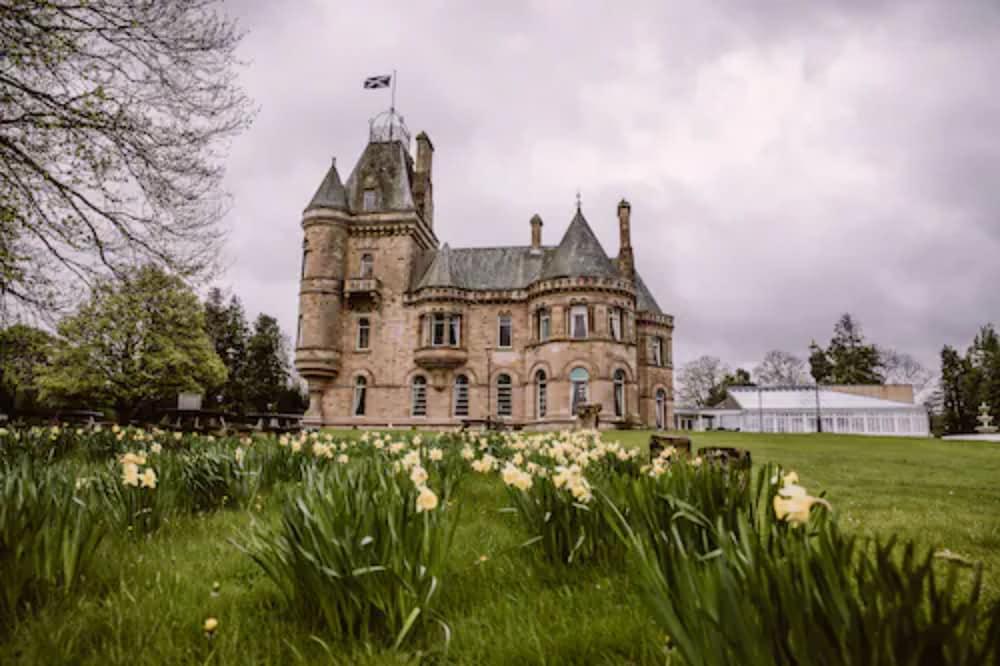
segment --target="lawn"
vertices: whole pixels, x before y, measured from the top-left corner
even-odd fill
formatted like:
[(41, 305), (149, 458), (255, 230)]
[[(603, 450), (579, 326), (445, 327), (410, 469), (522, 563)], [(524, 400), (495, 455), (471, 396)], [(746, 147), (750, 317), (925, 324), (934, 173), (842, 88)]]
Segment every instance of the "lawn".
[[(177, 519), (143, 542), (118, 537), (101, 545), (103, 555), (83, 594), (39, 608), (0, 638), (0, 664), (271, 663), (416, 663), (423, 655), (393, 653), (380, 648), (338, 644), (311, 632), (286, 615), (273, 585), (233, 542), (243, 539), (252, 520), (276, 520), (279, 508), (275, 498), (263, 497), (260, 506), (247, 511), (228, 510)], [(461, 518), (440, 605), (451, 629), (448, 663), (664, 663), (663, 638), (647, 617), (624, 566), (548, 567), (519, 546), (528, 536), (513, 515), (499, 511), (508, 501), (499, 478), (470, 475), (460, 488)], [(773, 460), (799, 472), (802, 484), (814, 493), (825, 492), (844, 525), (865, 534), (911, 538), (985, 563), (986, 596), (1000, 599), (1000, 447), (991, 444), (829, 435), (769, 435), (694, 433), (695, 446), (732, 445), (752, 450), (755, 463)], [(648, 432), (612, 432), (605, 437), (644, 447)], [(219, 629), (211, 640), (201, 630), (208, 616), (219, 618)]]

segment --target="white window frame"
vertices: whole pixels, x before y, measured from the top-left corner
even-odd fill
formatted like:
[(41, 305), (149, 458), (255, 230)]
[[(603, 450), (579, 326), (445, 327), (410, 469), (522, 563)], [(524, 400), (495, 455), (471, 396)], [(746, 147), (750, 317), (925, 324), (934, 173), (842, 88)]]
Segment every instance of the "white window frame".
[[(509, 349), (513, 347), (513, 327), (512, 316), (509, 314), (502, 314), (498, 316), (497, 343), (497, 347), (503, 349)], [(505, 326), (507, 330), (507, 344), (504, 344), (503, 333)]]
[[(371, 336), (372, 330), (371, 319), (368, 317), (359, 317), (357, 320), (357, 328), (355, 341), (356, 345), (356, 350), (361, 351), (371, 350)], [(362, 332), (365, 332), (365, 345), (362, 344)]]
[(374, 277), (374, 258), (373, 254), (369, 252), (366, 252), (361, 255), (359, 263), (359, 277), (365, 279)]
[[(589, 307), (584, 304), (572, 305), (570, 311), (570, 331), (572, 339), (585, 339), (589, 337)], [(577, 326), (578, 322), (582, 322), (582, 328)]]
[(621, 341), (623, 338), (623, 319), (622, 308), (615, 306), (610, 306), (608, 313), (609, 333), (610, 337), (616, 341)]
[(551, 314), (549, 308), (543, 308), (538, 311), (538, 339), (542, 342), (547, 341), (551, 336)]
[(461, 346), (462, 341), (461, 334), (461, 324), (462, 316), (459, 314), (451, 314), (448, 318), (448, 346), (457, 347)]
[(411, 381), (411, 416), (416, 417), (426, 417), (427, 413), (427, 378), (421, 375), (416, 375)]
[[(511, 417), (513, 414), (513, 381), (511, 376), (507, 373), (502, 373), (497, 376), (496, 382), (497, 398), (497, 417)], [(504, 384), (500, 383), (502, 378), (506, 378), (507, 382)]]
[(652, 336), (653, 365), (659, 367), (663, 367), (663, 340), (662, 336)]
[(625, 372), (618, 368), (613, 374), (613, 405), (615, 417), (620, 418), (624, 418), (626, 411), (626, 393), (625, 388), (627, 382)]
[(457, 417), (469, 417), (469, 380), (467, 375), (461, 374), (456, 376), (453, 385), (453, 415)]
[[(430, 338), (431, 346), (436, 347), (440, 347), (447, 346), (449, 322), (448, 317), (445, 313), (437, 312), (431, 313), (430, 328)], [(439, 330), (441, 335), (439, 341), (438, 334)]]
[[(589, 402), (589, 389), (590, 373), (583, 366), (578, 366), (570, 371), (570, 409), (571, 415), (576, 416), (576, 409), (579, 404), (585, 404)], [(584, 372), (584, 379), (574, 379), (573, 376), (578, 371)], [(578, 396), (580, 396), (580, 402), (576, 401)]]
[(358, 375), (355, 379), (352, 408), (352, 415), (356, 417), (359, 416), (365, 416), (367, 397), (367, 379), (362, 375)]
[(665, 429), (666, 411), (666, 392), (662, 389), (657, 389), (655, 396), (655, 407), (656, 411), (655, 415), (656, 429), (661, 430)]

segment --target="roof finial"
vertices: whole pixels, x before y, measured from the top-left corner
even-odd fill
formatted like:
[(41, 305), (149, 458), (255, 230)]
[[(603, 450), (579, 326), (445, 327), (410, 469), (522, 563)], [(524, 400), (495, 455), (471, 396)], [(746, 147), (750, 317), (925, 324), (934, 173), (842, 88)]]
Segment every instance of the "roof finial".
[(581, 200), (581, 193), (579, 189), (578, 187), (576, 194), (576, 206), (578, 214), (581, 210), (582, 205)]

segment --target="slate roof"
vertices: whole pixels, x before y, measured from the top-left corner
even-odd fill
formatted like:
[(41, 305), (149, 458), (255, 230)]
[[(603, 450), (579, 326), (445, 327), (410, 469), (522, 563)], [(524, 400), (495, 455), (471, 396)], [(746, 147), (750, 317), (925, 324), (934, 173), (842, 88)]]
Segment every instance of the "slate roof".
[(363, 174), (378, 174), (378, 183), (377, 188), (381, 195), (378, 210), (413, 210), (415, 206), (412, 193), (413, 164), (412, 159), (400, 141), (369, 142), (346, 182), (347, 199), (356, 207), (360, 207)]
[(306, 208), (306, 210), (323, 207), (344, 210), (348, 210), (348, 204), (346, 192), (339, 175), (334, 160), (331, 166), (313, 197)]
[(646, 311), (658, 315), (663, 314), (663, 312), (637, 270), (635, 271), (635, 279), (637, 306), (637, 310), (642, 311)]
[(564, 277), (592, 276), (605, 277), (620, 277), (617, 266), (610, 260), (579, 208), (555, 251), (548, 256), (542, 272), (542, 279)]
[(455, 287), (459, 286), (454, 279), (451, 268), (451, 250), (447, 243), (438, 251), (434, 252), (430, 266), (426, 272), (416, 285), (416, 288), (435, 287)]

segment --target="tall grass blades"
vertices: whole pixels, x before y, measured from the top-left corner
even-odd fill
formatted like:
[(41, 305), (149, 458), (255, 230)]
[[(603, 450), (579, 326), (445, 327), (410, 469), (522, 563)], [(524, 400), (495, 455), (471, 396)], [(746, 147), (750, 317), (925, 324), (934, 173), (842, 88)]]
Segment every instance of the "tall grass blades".
[(51, 591), (69, 593), (78, 586), (106, 532), (95, 505), (76, 494), (73, 480), (62, 473), (47, 469), (25, 458), (12, 465), (0, 464), (0, 619), (10, 620), (23, 605), (40, 601)]
[(417, 627), (436, 617), (435, 607), (444, 567), (457, 522), (454, 509), (438, 502), (435, 493), (425, 486), (416, 486), (403, 474), (389, 474), (380, 462), (372, 459), (307, 471), (301, 491), (289, 495), (279, 527), (259, 527), (242, 547), (272, 579), (297, 615), (308, 623), (320, 623), (333, 635), (401, 645)]

